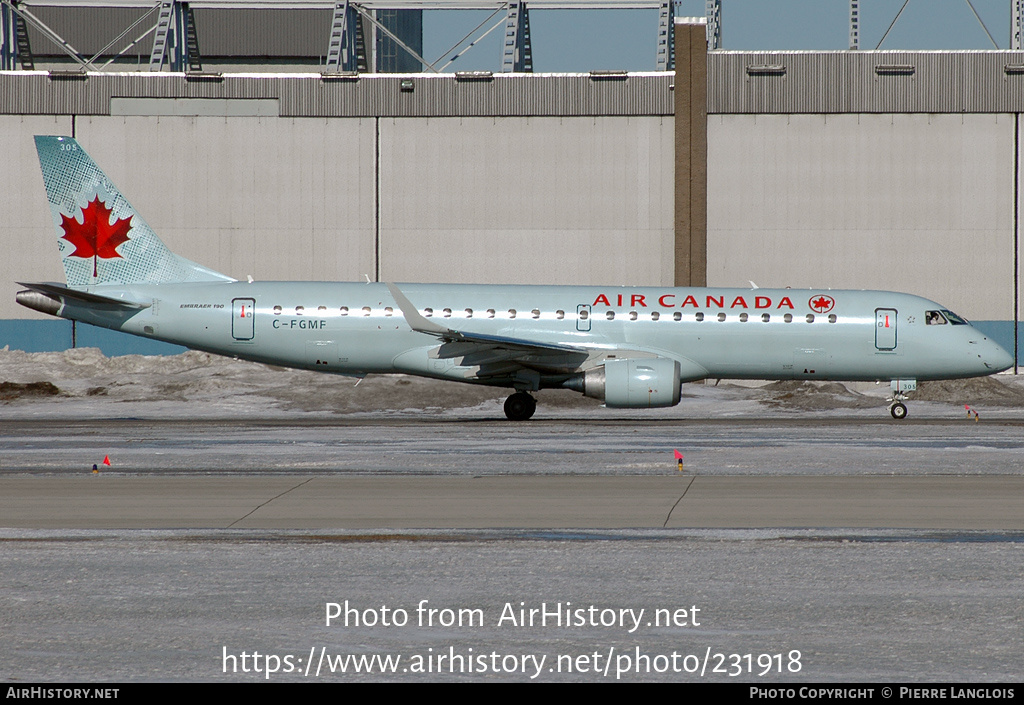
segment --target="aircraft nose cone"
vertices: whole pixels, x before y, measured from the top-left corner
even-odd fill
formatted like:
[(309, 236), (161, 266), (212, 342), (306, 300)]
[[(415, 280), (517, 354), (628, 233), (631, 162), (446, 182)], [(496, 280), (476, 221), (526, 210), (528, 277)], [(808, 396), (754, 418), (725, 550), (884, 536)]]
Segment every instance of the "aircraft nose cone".
[(982, 359), (986, 367), (990, 369), (992, 373), (1001, 372), (1013, 366), (1015, 361), (1012, 355), (994, 341), (988, 340), (989, 345), (987, 351), (982, 355)]

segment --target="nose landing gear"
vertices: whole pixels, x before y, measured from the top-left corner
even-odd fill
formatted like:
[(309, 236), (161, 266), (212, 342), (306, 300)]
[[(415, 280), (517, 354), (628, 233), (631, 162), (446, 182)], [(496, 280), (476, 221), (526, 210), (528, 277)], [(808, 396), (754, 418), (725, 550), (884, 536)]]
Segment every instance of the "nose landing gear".
[(507, 418), (513, 421), (522, 421), (530, 419), (536, 411), (536, 400), (529, 394), (525, 392), (516, 392), (507, 398), (504, 404), (504, 411)]
[(887, 400), (890, 404), (889, 409), (890, 413), (895, 420), (901, 420), (905, 419), (908, 413), (906, 404), (904, 403), (907, 399), (906, 392), (916, 391), (916, 380), (896, 379), (891, 382), (892, 396)]

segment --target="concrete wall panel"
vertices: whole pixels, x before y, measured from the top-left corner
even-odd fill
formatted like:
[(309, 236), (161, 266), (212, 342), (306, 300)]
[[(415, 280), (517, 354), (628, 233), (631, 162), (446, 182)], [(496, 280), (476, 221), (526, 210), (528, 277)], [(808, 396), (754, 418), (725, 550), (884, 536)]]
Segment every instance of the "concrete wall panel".
[[(0, 260), (0, 292), (0, 318), (53, 319), (17, 305), (14, 300), (15, 293), (21, 288), (16, 281), (64, 281), (54, 230), (49, 219), (49, 211), (33, 137), (42, 134), (70, 134), (72, 118), (64, 116), (22, 116), (0, 115), (0, 161), (5, 171), (4, 185), (0, 190), (0, 240), (4, 253)], [(0, 347), (6, 344), (0, 339)]]
[(94, 117), (77, 119), (77, 138), (173, 251), (236, 278), (319, 280), (355, 280), (374, 270), (374, 189), (373, 120), (356, 118), (339, 120), (271, 118), (165, 117)]
[(471, 118), (381, 119), (381, 231), (382, 279), (392, 280), (506, 283), (671, 285), (673, 272), (673, 121), (662, 117), (475, 119)]
[(863, 115), (718, 115), (709, 117), (709, 286), (744, 286), (751, 280), (760, 286), (901, 289), (940, 301), (971, 319), (1006, 320), (1013, 318), (1013, 184), (1014, 122), (1012, 114)]

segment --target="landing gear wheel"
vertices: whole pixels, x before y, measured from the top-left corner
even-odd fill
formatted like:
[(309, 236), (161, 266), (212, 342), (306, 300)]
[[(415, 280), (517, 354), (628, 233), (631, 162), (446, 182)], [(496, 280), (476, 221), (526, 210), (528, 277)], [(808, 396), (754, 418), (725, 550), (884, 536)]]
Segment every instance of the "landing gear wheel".
[(890, 408), (890, 412), (893, 418), (897, 420), (902, 420), (906, 418), (908, 412), (906, 406), (902, 403), (896, 402)]
[(530, 394), (523, 392), (517, 392), (508, 397), (504, 404), (504, 412), (508, 419), (514, 421), (522, 421), (530, 419), (536, 411), (536, 401)]

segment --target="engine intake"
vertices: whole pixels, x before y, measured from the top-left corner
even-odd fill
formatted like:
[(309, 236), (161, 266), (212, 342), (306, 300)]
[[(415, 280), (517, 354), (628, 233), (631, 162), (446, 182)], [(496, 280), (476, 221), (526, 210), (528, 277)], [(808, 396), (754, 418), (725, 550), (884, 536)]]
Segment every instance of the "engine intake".
[(599, 367), (586, 371), (582, 377), (582, 390), (578, 384), (571, 385), (586, 396), (602, 400), (608, 408), (653, 408), (674, 406), (680, 402), (681, 388), (680, 365), (678, 361), (664, 358), (629, 358), (618, 360), (612, 360)]

